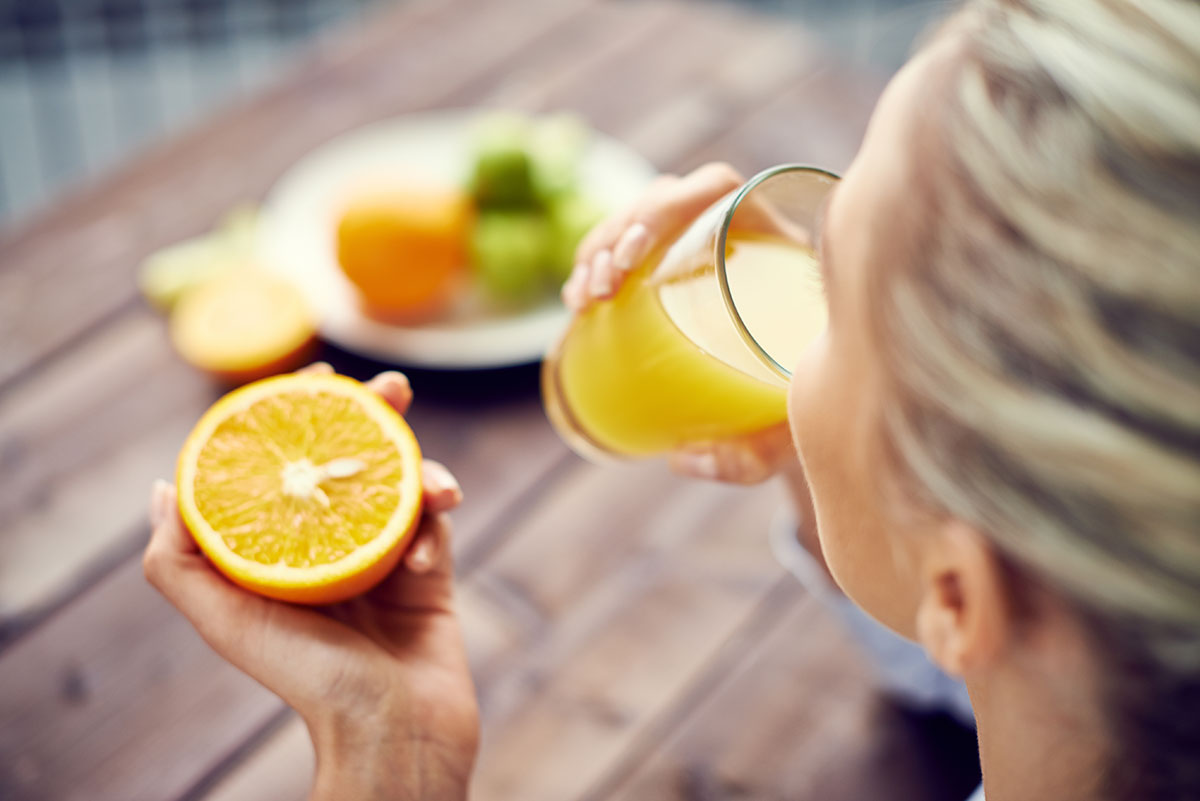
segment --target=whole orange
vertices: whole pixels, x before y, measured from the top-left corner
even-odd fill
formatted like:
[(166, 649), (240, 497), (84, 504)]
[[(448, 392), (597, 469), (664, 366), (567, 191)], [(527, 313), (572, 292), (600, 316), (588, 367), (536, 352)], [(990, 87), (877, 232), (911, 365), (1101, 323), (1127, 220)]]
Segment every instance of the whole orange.
[(392, 322), (409, 323), (426, 321), (445, 311), (465, 281), (468, 256), (468, 239), (474, 212), (470, 197), (458, 188), (414, 185), (382, 194), (376, 193), (356, 200), (344, 210), (337, 227), (337, 258), (344, 275), (358, 288), (364, 310), (371, 316)]

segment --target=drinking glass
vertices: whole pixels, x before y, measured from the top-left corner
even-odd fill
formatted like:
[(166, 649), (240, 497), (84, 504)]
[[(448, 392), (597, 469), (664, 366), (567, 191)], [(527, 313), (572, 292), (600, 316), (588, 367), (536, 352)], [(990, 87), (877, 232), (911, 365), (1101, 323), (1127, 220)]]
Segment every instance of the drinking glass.
[(661, 245), (632, 270), (612, 300), (594, 303), (576, 317), (545, 359), (542, 370), (542, 393), (549, 418), (560, 435), (578, 453), (593, 460), (650, 457), (689, 446), (747, 435), (786, 420), (786, 392), (791, 370), (803, 349), (825, 328), (827, 318), (824, 294), (815, 252), (825, 201), (839, 177), (827, 170), (801, 165), (782, 165), (765, 170), (705, 210), (674, 239)]

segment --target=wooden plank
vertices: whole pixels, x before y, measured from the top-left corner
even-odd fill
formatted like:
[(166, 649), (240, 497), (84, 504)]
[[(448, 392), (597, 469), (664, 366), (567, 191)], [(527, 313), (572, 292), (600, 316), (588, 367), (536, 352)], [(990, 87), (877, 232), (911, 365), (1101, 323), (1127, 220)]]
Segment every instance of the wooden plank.
[(876, 100), (885, 83), (866, 75), (845, 72), (828, 62), (803, 77), (753, 113), (747, 115), (723, 135), (715, 138), (688, 155), (685, 166), (691, 168), (712, 160), (727, 160), (744, 172), (750, 174), (773, 164), (792, 162), (808, 163), (842, 172), (848, 167), (860, 144)]
[[(623, 53), (597, 53), (595, 61), (569, 62), (555, 80), (530, 85), (510, 100), (523, 107), (568, 109), (580, 113), (595, 126), (625, 139), (643, 129), (647, 118), (669, 127), (677, 122), (668, 113), (679, 98), (701, 94), (715, 99), (721, 97), (742, 108), (759, 102), (811, 60), (812, 52), (801, 44), (807, 41), (799, 27), (784, 25), (775, 30), (736, 9), (719, 5), (678, 7), (671, 3), (664, 8), (675, 11), (665, 19), (642, 18), (640, 8), (636, 18), (626, 7), (617, 22), (636, 34), (629, 37)], [(764, 70), (760, 84), (725, 79), (729, 71), (713, 54), (763, 46), (774, 58), (758, 62)], [(683, 151), (666, 149), (663, 157), (669, 162)], [(788, 54), (780, 52), (784, 41), (794, 46)], [(726, 116), (718, 127), (725, 129), (734, 120)]]
[(0, 575), (0, 619), (10, 635), (25, 619), (50, 606), (90, 572), (144, 538), (144, 512), (148, 481), (173, 475), (173, 456), (190, 427), (216, 395), (202, 377), (177, 363), (163, 335), (160, 322), (140, 310), (31, 381), (21, 384), (0, 401)]
[(456, 91), (510, 63), (593, 0), (525, 0), (519, 5), (460, 0), (445, 9), (414, 21), (404, 12), (393, 22), (380, 21), (368, 34), (367, 46), (321, 51), (289, 80), (285, 88), (212, 119), (75, 199), (64, 203), (0, 241), (0, 297), (14, 299), (0, 321), (0, 386), (111, 318), (133, 300), (132, 280), (137, 263), (151, 250), (203, 230), (237, 200), (260, 197), (289, 164), (317, 144), (342, 131), (395, 113), (434, 106)]
[(220, 662), (181, 617), (145, 583), (138, 564), (131, 561), (30, 637), (20, 640), (0, 658), (0, 772), (0, 796), (55, 799), (165, 799), (181, 794), (210, 763), (221, 759), (250, 732), (279, 710), (279, 699), (234, 669)]
[(302, 720), (292, 713), (283, 725), (256, 750), (257, 758), (236, 765), (234, 769), (218, 780), (202, 797), (207, 801), (261, 801), (267, 797), (275, 801), (301, 801), (306, 798), (312, 786), (315, 758), (307, 729)]
[(877, 696), (865, 666), (834, 619), (814, 603), (796, 604), (761, 641), (751, 644), (744, 656), (704, 695), (682, 696), (652, 737), (634, 746), (606, 777), (581, 798), (585, 801), (633, 801), (642, 799), (777, 798), (818, 798), (828, 801), (857, 801), (877, 798), (898, 801), (960, 801), (975, 787), (978, 778), (972, 775), (971, 736), (965, 731), (954, 732), (941, 721), (925, 721), (903, 714)]
[[(514, 558), (512, 565), (499, 558), (495, 569), (518, 591), (551, 612), (545, 637), (523, 646), (493, 678), (479, 682), (485, 717), (484, 746), (476, 774), (475, 791), (480, 798), (563, 799), (573, 797), (600, 778), (644, 728), (720, 649), (782, 573), (766, 549), (765, 529), (778, 498), (768, 489), (741, 493), (689, 485), (666, 495), (656, 506), (660, 513), (637, 526), (642, 538), (633, 554), (613, 557), (610, 566), (591, 580), (557, 577), (558, 562)], [(606, 544), (602, 537), (579, 546), (601, 564)], [(556, 544), (524, 536), (513, 543), (539, 552)], [(629, 523), (615, 521), (609, 530), (615, 536)]]

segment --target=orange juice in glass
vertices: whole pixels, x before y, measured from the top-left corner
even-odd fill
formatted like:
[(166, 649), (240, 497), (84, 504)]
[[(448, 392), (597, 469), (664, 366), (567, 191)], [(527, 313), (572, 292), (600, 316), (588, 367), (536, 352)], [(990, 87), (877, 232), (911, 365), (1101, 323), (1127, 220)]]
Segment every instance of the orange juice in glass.
[(579, 453), (590, 458), (634, 458), (658, 455), (687, 446), (750, 434), (786, 420), (786, 385), (799, 354), (826, 326), (826, 307), (814, 245), (825, 200), (838, 178), (827, 171), (798, 165), (786, 165), (766, 170), (704, 212), (675, 240), (661, 247), (631, 273), (612, 301), (595, 303), (577, 317), (543, 363), (542, 388), (548, 415), (561, 436)]

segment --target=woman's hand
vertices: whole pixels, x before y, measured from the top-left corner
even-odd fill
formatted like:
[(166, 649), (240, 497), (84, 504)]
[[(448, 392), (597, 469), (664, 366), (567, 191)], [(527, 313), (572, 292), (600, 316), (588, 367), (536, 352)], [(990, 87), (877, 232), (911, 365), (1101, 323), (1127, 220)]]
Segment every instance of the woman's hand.
[[(313, 799), (464, 799), (478, 744), (478, 711), (453, 600), (453, 573), (448, 512), (462, 500), (458, 484), (444, 466), (428, 460), (424, 463), (425, 512), (417, 533), (396, 570), (365, 596), (322, 608), (306, 608), (268, 599), (237, 587), (217, 572), (200, 551), (179, 517), (174, 488), (162, 481), (155, 484), (151, 505), (153, 533), (143, 558), (146, 577), (195, 627), (201, 636), (224, 658), (274, 692), (298, 712), (309, 728), (318, 762)], [(383, 373), (367, 384), (403, 415), (413, 398), (407, 379), (398, 373)], [(329, 365), (314, 365), (309, 371), (329, 372)]]
[[(562, 297), (567, 306), (578, 314), (592, 303), (613, 298), (630, 271), (637, 266), (657, 247), (680, 233), (709, 206), (744, 183), (742, 176), (728, 164), (710, 163), (682, 177), (664, 175), (656, 179), (630, 208), (602, 222), (587, 235), (579, 247), (573, 272), (563, 288)], [(788, 427), (785, 423), (743, 438), (696, 445), (670, 455), (669, 463), (676, 472), (692, 477), (741, 484), (757, 484), (798, 465)]]

